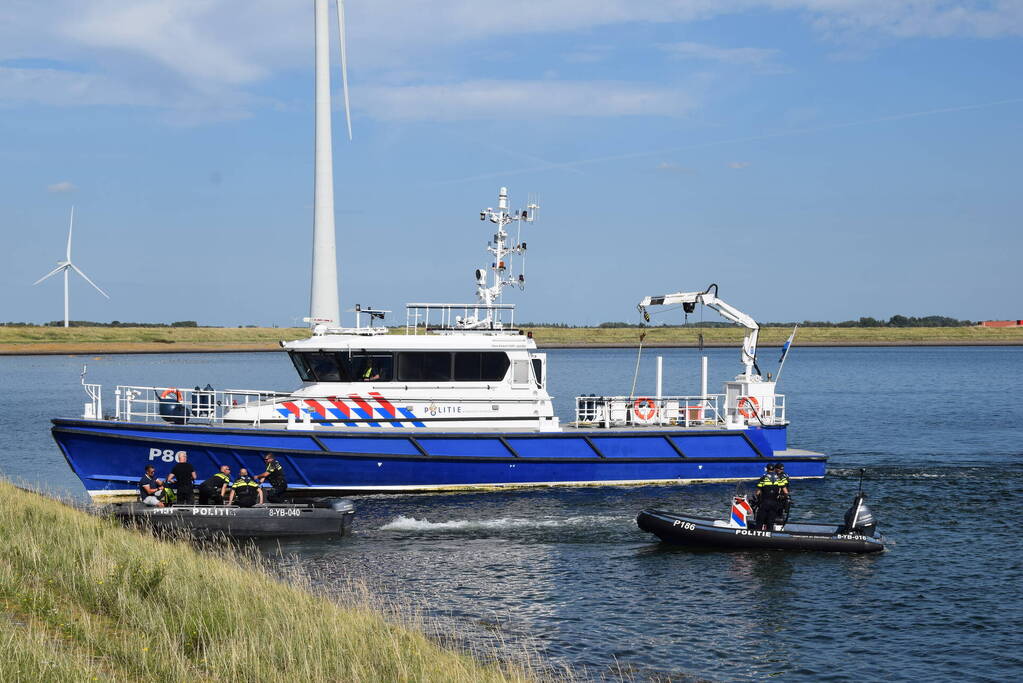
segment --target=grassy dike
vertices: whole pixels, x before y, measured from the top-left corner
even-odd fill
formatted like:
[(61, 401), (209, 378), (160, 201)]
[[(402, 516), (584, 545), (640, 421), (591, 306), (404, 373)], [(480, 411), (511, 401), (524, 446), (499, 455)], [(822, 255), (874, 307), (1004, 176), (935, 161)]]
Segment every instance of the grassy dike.
[(223, 547), (201, 551), (184, 541), (158, 540), (0, 480), (0, 534), (6, 546), (0, 556), (0, 652), (3, 680), (118, 681), (246, 681), (269, 680), (336, 681), (502, 681), (530, 679), (530, 672), (507, 665), (484, 664), (476, 657), (442, 648), (411, 626), (386, 618), (363, 598), (343, 607), (308, 590), (301, 579), (285, 582), (270, 575), (256, 556)]
[[(307, 337), (308, 328), (209, 328), (7, 327), (0, 327), (0, 355), (43, 354), (167, 353), (172, 352), (263, 351), (280, 350), (279, 341)], [(987, 328), (972, 326), (935, 328), (915, 327), (898, 328), (892, 327), (861, 328), (815, 327), (799, 328), (796, 345), (808, 346), (1023, 345), (1023, 328)], [(533, 333), (540, 348), (636, 346), (640, 333), (646, 333), (645, 344), (649, 346), (698, 346), (701, 333), (705, 346), (739, 346), (744, 332), (739, 327), (719, 328), (560, 328), (538, 327), (524, 330)], [(761, 329), (760, 346), (780, 346), (791, 332), (790, 328), (769, 327)], [(391, 332), (403, 333), (402, 327)]]

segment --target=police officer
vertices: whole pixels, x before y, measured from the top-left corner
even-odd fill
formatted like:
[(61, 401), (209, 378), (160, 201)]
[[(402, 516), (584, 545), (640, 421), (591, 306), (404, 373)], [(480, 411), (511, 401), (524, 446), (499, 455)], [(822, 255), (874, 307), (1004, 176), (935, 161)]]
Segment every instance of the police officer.
[(285, 503), (284, 496), (287, 490), (287, 483), (285, 478), (283, 469), (272, 453), (266, 453), (264, 456), (266, 471), (256, 477), (261, 482), (267, 482), (271, 485), (272, 490), (267, 497), (268, 502), (275, 503)]
[(776, 480), (775, 484), (778, 490), (779, 504), (779, 513), (781, 514), (783, 521), (787, 521), (791, 504), (791, 498), (789, 494), (789, 480), (785, 471), (783, 463), (779, 462), (775, 464), (775, 474)]
[(758, 502), (754, 524), (758, 530), (771, 530), (779, 512), (780, 508), (778, 480), (774, 463), (769, 463), (766, 467), (766, 472), (757, 483), (756, 501)]
[(233, 505), (236, 500), (239, 507), (248, 508), (263, 503), (263, 493), (259, 483), (249, 476), (247, 469), (241, 468), (237, 479), (232, 485), (228, 500), (228, 505)]
[(230, 467), (226, 465), (221, 465), (217, 473), (206, 479), (199, 488), (199, 504), (204, 505), (211, 504), (216, 505), (220, 505), (224, 504), (227, 491), (231, 486)]

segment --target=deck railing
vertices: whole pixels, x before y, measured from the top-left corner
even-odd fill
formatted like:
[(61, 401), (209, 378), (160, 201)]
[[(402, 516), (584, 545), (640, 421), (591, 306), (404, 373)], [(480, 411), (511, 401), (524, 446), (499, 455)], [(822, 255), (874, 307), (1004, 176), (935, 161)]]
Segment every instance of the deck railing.
[[(115, 420), (134, 422), (161, 422), (203, 424), (213, 424), (222, 422), (226, 412), (235, 409), (273, 401), (279, 397), (287, 397), (292, 394), (272, 391), (238, 390), (190, 389), (181, 389), (173, 387), (132, 386), (120, 385), (115, 388)], [(253, 411), (253, 425), (259, 425), (260, 411)]]
[(486, 305), (478, 303), (408, 303), (406, 307), (406, 334), (416, 334), (435, 330), (484, 331), (503, 332), (514, 331), (514, 304), (498, 304)]
[[(659, 398), (615, 396), (577, 396), (576, 401), (576, 424), (580, 426), (612, 427), (655, 426), (695, 426), (724, 424), (726, 415), (722, 408), (725, 398), (723, 394), (712, 394), (705, 396), (668, 396)], [(746, 420), (748, 424), (759, 426), (785, 424), (785, 408), (784, 395), (775, 395), (774, 408), (770, 415), (753, 414)]]

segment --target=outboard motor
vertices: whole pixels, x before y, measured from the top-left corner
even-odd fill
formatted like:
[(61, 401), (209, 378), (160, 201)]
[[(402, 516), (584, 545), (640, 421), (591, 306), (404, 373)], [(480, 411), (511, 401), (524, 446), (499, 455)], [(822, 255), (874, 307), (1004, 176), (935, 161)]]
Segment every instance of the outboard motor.
[(876, 529), (877, 523), (872, 513), (865, 502), (866, 494), (860, 491), (854, 499), (853, 506), (846, 512), (844, 520), (846, 532), (855, 532), (867, 536), (873, 536)]
[(340, 512), (350, 512), (354, 511), (354, 503), (348, 499), (332, 499), (330, 502), (330, 507), (334, 510)]

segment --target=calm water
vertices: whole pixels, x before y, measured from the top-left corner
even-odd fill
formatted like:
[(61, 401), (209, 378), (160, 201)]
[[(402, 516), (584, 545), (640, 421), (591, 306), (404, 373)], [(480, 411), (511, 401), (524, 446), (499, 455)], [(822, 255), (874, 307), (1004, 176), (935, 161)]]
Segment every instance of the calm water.
[[(855, 493), (857, 468), (868, 467), (867, 490), (892, 549), (875, 557), (741, 552), (689, 552), (662, 546), (635, 527), (634, 514), (647, 505), (724, 514), (731, 485), (557, 490), (358, 498), (357, 534), (340, 542), (289, 542), (281, 550), (327, 583), (353, 578), (365, 581), (373, 591), (419, 607), (442, 629), (485, 642), (530, 643), (555, 660), (597, 677), (616, 665), (642, 680), (673, 673), (679, 679), (743, 680), (775, 675), (784, 680), (934, 679), (1003, 680), (1023, 677), (1023, 557), (1018, 518), (1023, 505), (1023, 404), (1015, 396), (1023, 348), (793, 349), (780, 388), (788, 397), (791, 445), (831, 453), (829, 476), (824, 482), (795, 484), (795, 516), (837, 518)], [(50, 416), (79, 414), (85, 398), (77, 384), (82, 362), (89, 362), (89, 380), (112, 384), (212, 384), (219, 388), (287, 388), (296, 384), (288, 359), (276, 354), (0, 358), (0, 382), (8, 401), (0, 417), (0, 469), (6, 476), (82, 495), (47, 432)], [(551, 389), (566, 420), (576, 393), (628, 393), (635, 359), (634, 351), (549, 351)], [(668, 393), (697, 393), (699, 364), (696, 350), (659, 350), (645, 355), (638, 392), (651, 392), (654, 354), (665, 356), (665, 386)], [(738, 370), (738, 350), (710, 350), (712, 387)]]

